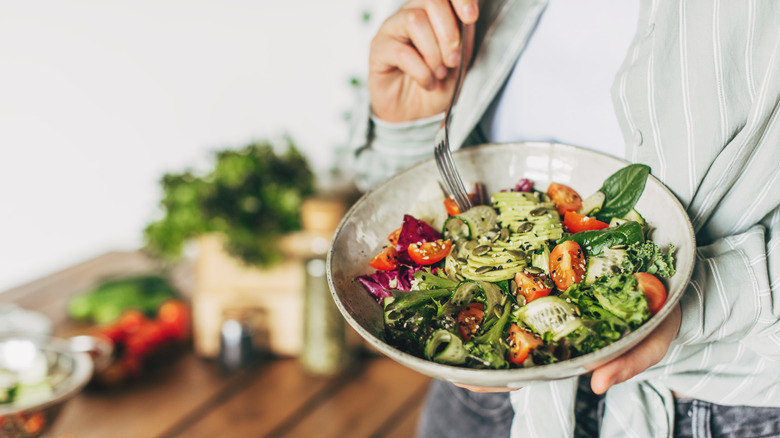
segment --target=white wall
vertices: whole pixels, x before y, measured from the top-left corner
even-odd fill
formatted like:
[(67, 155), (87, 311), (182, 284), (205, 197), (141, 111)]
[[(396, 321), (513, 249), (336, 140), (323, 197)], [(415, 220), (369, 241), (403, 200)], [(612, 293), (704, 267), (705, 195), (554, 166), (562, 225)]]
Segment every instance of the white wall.
[[(124, 2), (99, 0), (31, 0), (0, 3), (0, 292), (109, 250), (138, 248), (144, 226), (155, 217), (160, 194), (158, 180), (162, 174), (202, 166), (214, 149), (242, 146), (250, 141), (290, 133), (318, 171), (330, 166), (334, 148), (345, 143), (348, 125), (341, 117), (354, 104), (354, 94), (348, 83), (352, 75), (365, 76), (368, 44), (387, 2), (364, 0), (243, 0), (211, 1), (137, 0)], [(372, 10), (374, 18), (366, 25), (361, 19), (363, 10)]]

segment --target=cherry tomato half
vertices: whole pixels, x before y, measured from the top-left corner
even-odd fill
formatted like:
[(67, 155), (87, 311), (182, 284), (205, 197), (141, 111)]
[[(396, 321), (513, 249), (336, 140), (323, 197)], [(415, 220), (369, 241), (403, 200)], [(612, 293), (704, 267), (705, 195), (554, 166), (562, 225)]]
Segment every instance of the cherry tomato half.
[(457, 319), (458, 329), (462, 339), (468, 341), (479, 330), (484, 318), (484, 310), (485, 306), (481, 303), (470, 303), (463, 308), (459, 313)]
[(390, 244), (394, 246), (396, 246), (398, 243), (400, 236), (400, 235), (402, 228), (400, 227), (394, 231), (389, 235), (387, 239)]
[(38, 436), (43, 430), (46, 425), (46, 419), (42, 412), (33, 412), (24, 422), (24, 431), (30, 436)]
[(648, 301), (648, 307), (651, 313), (654, 314), (661, 310), (667, 298), (667, 293), (664, 286), (660, 280), (652, 274), (642, 272), (638, 273), (635, 273), (634, 276), (637, 280), (639, 289), (644, 293)]
[(582, 200), (579, 194), (575, 190), (568, 186), (557, 183), (552, 183), (548, 186), (547, 193), (556, 207), (558, 213), (562, 216), (568, 211), (577, 211), (582, 205)]
[(564, 223), (566, 227), (570, 232), (575, 233), (592, 230), (600, 230), (608, 227), (610, 225), (606, 223), (585, 215), (581, 215), (573, 211), (567, 211), (564, 216)]
[(580, 246), (577, 242), (571, 241), (566, 241), (557, 245), (552, 251), (550, 255), (550, 261), (549, 272), (558, 289), (562, 291), (567, 289), (571, 284), (580, 282), (584, 279), (586, 271), (585, 258)]
[(440, 261), (450, 253), (452, 246), (452, 240), (447, 240), (439, 239), (432, 242), (422, 242), (410, 244), (407, 251), (412, 260), (416, 263), (422, 265), (429, 265)]
[(509, 347), (508, 356), (508, 360), (512, 363), (517, 364), (521, 364), (527, 359), (529, 352), (533, 349), (543, 344), (542, 340), (537, 336), (513, 323), (510, 327), (507, 342)]
[(124, 336), (130, 335), (138, 331), (142, 325), (146, 324), (147, 319), (143, 312), (135, 309), (130, 309), (123, 312), (122, 314), (116, 322), (121, 331)]
[(125, 344), (126, 351), (128, 355), (142, 358), (154, 351), (165, 341), (165, 335), (158, 321), (145, 321), (137, 331), (126, 337)]
[(393, 245), (389, 245), (380, 253), (373, 258), (369, 263), (370, 266), (378, 270), (385, 271), (396, 269), (398, 265), (398, 260), (396, 247)]
[(178, 300), (168, 300), (159, 307), (157, 315), (157, 320), (166, 338), (176, 340), (186, 340), (190, 334), (190, 310), (186, 303)]
[(551, 293), (552, 288), (545, 284), (545, 276), (541, 275), (535, 275), (523, 272), (519, 272), (515, 274), (515, 281), (518, 288), (517, 293), (523, 295), (528, 303), (536, 299), (547, 296)]
[(460, 214), (461, 212), (454, 199), (450, 197), (446, 197), (444, 200), (444, 205), (447, 212), (448, 216), (454, 216)]

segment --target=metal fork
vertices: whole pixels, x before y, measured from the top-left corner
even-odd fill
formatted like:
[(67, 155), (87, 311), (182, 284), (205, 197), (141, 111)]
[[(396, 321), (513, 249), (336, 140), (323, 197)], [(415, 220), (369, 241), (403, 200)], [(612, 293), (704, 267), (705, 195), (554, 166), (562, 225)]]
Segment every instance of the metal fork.
[(461, 87), (466, 56), (466, 39), (464, 35), (465, 27), (462, 22), (459, 22), (459, 27), (461, 39), (461, 58), (458, 70), (456, 82), (451, 101), (445, 115), (442, 125), (436, 136), (434, 153), (436, 162), (445, 188), (453, 198), (462, 213), (473, 207), (467, 191), (454, 163), (449, 142), (449, 127), (451, 119), (452, 108), (457, 100)]

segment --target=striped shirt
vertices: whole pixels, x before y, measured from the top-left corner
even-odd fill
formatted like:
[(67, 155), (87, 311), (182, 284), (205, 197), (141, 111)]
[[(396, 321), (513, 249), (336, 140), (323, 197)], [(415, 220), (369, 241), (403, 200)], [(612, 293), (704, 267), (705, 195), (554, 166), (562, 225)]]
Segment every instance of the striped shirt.
[[(697, 258), (691, 281), (681, 300), (682, 322), (678, 336), (661, 363), (608, 391), (601, 435), (605, 437), (671, 437), (674, 423), (674, 392), (718, 404), (780, 407), (780, 124), (780, 2), (776, 0), (642, 0), (636, 33), (611, 90), (629, 161), (649, 164), (653, 173), (673, 191), (688, 212), (697, 235)], [(508, 77), (546, 5), (546, 0), (492, 0), (481, 4), (476, 56), (464, 84), (452, 122), (451, 144), (467, 145), (485, 142), (478, 123)], [(365, 189), (413, 162), (432, 156), (432, 142), (442, 116), (397, 125), (381, 122), (363, 123), (355, 133), (357, 184)], [(572, 437), (577, 378), (526, 387), (510, 394), (515, 413), (512, 437)]]

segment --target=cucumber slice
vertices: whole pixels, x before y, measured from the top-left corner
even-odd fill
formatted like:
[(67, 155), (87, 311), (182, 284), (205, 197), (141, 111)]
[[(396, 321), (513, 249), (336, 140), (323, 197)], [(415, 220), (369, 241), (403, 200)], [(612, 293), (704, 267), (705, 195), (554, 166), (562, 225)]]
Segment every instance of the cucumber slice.
[(629, 221), (634, 221), (638, 223), (643, 226), (646, 225), (646, 220), (634, 209), (633, 209), (623, 217), (624, 220)]
[(591, 216), (598, 212), (602, 207), (604, 203), (605, 199), (605, 195), (603, 192), (597, 191), (583, 200), (582, 205), (576, 213), (583, 215)]
[(614, 217), (610, 220), (609, 224), (609, 228), (614, 228), (627, 222), (630, 222), (627, 220), (619, 218), (614, 218)]
[(496, 212), (492, 207), (484, 205), (480, 205), (472, 208), (463, 213), (450, 217), (445, 221), (442, 233), (445, 239), (451, 239), (456, 240), (461, 238), (474, 239), (488, 231), (497, 227), (498, 220)]
[(504, 296), (504, 293), (499, 286), (494, 283), (482, 281), (478, 281), (484, 292), (487, 303), (486, 310), (486, 320), (495, 312), (497, 308), (500, 309), (501, 303)]
[(536, 267), (543, 270), (545, 274), (549, 274), (549, 259), (551, 251), (550, 250), (549, 245), (542, 245), (542, 251), (538, 253), (534, 253), (532, 257), (532, 266)]
[(540, 335), (549, 332), (552, 334), (553, 340), (559, 340), (583, 325), (577, 309), (574, 305), (556, 296), (547, 296), (532, 301), (518, 310), (516, 316), (521, 321), (534, 331)]
[(426, 343), (425, 350), (425, 357), (429, 360), (441, 363), (453, 365), (458, 365), (464, 363), (468, 355), (460, 338), (456, 335), (444, 329), (439, 329), (430, 335)]
[(632, 210), (622, 218), (611, 218), (609, 225), (611, 227), (616, 227), (625, 223), (632, 221), (636, 222), (643, 227), (647, 224), (645, 220), (636, 210)]
[(622, 262), (626, 255), (626, 250), (605, 248), (600, 256), (592, 256), (588, 257), (586, 271), (586, 275), (583, 281), (586, 284), (592, 284), (599, 278), (604, 275), (610, 275), (622, 272)]
[(463, 281), (458, 286), (453, 293), (452, 297), (450, 298), (450, 302), (457, 307), (462, 307), (472, 302), (475, 296), (481, 293), (484, 293), (480, 285), (473, 281)]

